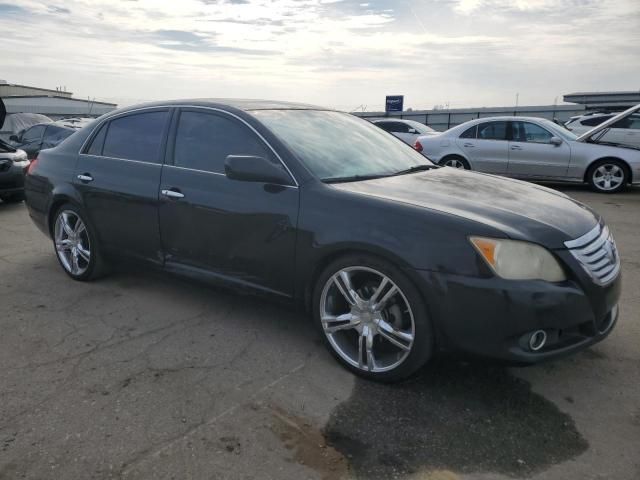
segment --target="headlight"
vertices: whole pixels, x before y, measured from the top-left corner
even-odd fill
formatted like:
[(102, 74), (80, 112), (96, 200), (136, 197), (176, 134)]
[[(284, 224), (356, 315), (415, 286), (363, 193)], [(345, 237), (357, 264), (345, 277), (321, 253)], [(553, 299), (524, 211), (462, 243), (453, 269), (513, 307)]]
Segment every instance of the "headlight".
[(471, 242), (486, 262), (497, 275), (505, 279), (518, 280), (524, 280), (539, 279), (551, 282), (564, 281), (566, 277), (561, 266), (549, 251), (538, 245), (529, 242), (479, 237), (470, 237)]

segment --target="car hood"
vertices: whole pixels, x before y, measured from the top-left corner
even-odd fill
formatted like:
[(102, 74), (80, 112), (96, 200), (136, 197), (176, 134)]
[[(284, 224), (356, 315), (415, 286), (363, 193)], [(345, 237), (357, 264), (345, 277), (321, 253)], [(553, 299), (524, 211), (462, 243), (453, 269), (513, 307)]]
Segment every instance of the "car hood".
[(599, 220), (595, 213), (584, 205), (563, 194), (544, 187), (497, 176), (443, 167), (423, 172), (365, 181), (333, 184), (333, 186), (342, 190), (408, 204), (466, 218), (498, 229), (511, 238), (536, 242), (550, 248), (564, 248), (564, 242), (581, 236), (595, 227)]
[(581, 135), (577, 137), (576, 141), (581, 142), (586, 142), (597, 133), (602, 131), (622, 119), (640, 110), (640, 104), (639, 104), (624, 111), (595, 127), (589, 130)]

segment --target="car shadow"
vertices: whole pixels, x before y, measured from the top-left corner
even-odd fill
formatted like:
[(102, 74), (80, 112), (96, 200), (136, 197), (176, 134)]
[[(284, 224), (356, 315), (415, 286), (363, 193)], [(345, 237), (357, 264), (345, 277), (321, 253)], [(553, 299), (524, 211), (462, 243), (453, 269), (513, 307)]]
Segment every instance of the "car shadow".
[(497, 473), (515, 477), (526, 476), (577, 456), (588, 448), (588, 443), (577, 430), (572, 419), (543, 397), (533, 392), (527, 382), (512, 375), (506, 367), (475, 361), (471, 363), (450, 358), (441, 358), (433, 361), (415, 378), (400, 384), (388, 385), (358, 380), (350, 398), (335, 409), (325, 429), (326, 442), (349, 459), (358, 478), (394, 478), (420, 471), (451, 470), (457, 473), (484, 472)]

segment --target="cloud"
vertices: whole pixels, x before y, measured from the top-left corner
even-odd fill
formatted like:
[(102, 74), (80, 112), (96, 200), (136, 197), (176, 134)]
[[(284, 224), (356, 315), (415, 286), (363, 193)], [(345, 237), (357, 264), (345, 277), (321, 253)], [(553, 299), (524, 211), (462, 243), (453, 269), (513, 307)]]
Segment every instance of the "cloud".
[[(358, 104), (382, 107), (385, 93), (404, 92), (408, 107), (419, 108), (445, 103), (457, 106), (501, 104), (512, 101), (518, 91), (522, 103), (551, 103), (555, 97), (574, 90), (637, 89), (637, 60), (640, 56), (639, 0), (330, 0), (156, 0), (67, 0), (59, 4), (25, 0), (0, 3), (0, 29), (3, 33), (3, 65), (12, 77), (6, 80), (49, 87), (64, 83), (80, 96), (148, 99), (187, 96), (240, 96), (297, 100), (349, 109)], [(29, 52), (29, 62), (24, 62), (24, 52)]]

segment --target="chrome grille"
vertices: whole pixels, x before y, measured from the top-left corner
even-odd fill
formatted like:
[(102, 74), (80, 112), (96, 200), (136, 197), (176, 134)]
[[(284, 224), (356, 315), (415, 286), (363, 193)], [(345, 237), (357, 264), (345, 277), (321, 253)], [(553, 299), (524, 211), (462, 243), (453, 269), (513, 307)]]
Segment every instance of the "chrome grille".
[(599, 225), (586, 234), (574, 240), (565, 242), (565, 245), (593, 280), (597, 284), (602, 286), (606, 285), (615, 279), (620, 271), (620, 261), (615, 242), (607, 226)]

